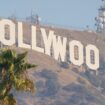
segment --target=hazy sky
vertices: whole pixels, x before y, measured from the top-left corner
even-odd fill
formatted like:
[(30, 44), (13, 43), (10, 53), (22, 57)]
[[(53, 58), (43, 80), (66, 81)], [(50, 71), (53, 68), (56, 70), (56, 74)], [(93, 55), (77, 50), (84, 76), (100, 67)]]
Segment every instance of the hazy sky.
[(19, 19), (23, 19), (30, 15), (31, 14), (31, 10), (39, 15), (42, 19), (42, 23), (58, 25), (59, 26), (65, 26), (76, 28), (85, 28), (88, 24), (90, 28), (94, 29), (95, 27), (95, 22), (94, 17), (98, 15), (98, 9), (102, 4), (101, 0), (0, 0), (0, 16), (3, 17), (7, 17), (13, 15), (11, 14), (15, 14), (18, 18)]

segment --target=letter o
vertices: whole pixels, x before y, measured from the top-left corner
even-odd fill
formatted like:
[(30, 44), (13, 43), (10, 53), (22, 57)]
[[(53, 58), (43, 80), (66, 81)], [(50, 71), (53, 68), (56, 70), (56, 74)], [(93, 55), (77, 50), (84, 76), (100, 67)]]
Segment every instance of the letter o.
[[(5, 45), (13, 45), (15, 42), (15, 25), (12, 21), (7, 19), (4, 19), (0, 21), (0, 41)], [(9, 25), (10, 29), (10, 39), (9, 40), (5, 39), (5, 25)]]
[[(96, 70), (99, 68), (99, 51), (97, 47), (93, 45), (89, 44), (91, 45), (87, 45), (86, 50), (86, 62), (87, 66), (91, 69)], [(91, 63), (91, 51), (94, 51), (94, 64)]]
[[(79, 66), (82, 65), (84, 61), (83, 56), (83, 45), (78, 41), (74, 40), (70, 42), (69, 45), (69, 49), (70, 57), (70, 61), (74, 64)], [(74, 52), (75, 54), (74, 49), (76, 45), (78, 48), (78, 59), (75, 59), (75, 57)]]

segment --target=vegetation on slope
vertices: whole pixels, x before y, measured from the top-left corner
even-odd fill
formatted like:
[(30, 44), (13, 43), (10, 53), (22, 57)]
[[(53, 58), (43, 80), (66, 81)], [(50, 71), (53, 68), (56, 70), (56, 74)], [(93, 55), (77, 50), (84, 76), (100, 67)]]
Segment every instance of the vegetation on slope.
[(17, 105), (16, 99), (14, 97), (12, 93), (12, 89), (20, 90), (24, 91), (28, 91), (33, 92), (34, 90), (34, 86), (33, 81), (32, 81), (28, 78), (27, 77), (27, 69), (30, 69), (37, 66), (32, 64), (31, 64), (26, 61), (26, 58), (27, 52), (23, 53), (20, 54), (16, 53), (16, 51), (8, 49), (3, 49), (5, 50), (1, 50), (0, 55), (0, 99), (1, 105)]

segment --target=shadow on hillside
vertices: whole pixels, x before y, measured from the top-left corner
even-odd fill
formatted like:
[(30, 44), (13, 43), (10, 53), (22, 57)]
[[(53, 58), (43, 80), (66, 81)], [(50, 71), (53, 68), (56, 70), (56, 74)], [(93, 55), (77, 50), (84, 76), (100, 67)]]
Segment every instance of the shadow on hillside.
[(102, 103), (101, 102), (97, 100), (96, 96), (90, 92), (93, 90), (90, 90), (83, 86), (83, 84), (79, 83), (81, 84), (76, 84), (74, 83), (67, 85), (63, 87), (60, 86), (62, 85), (60, 85), (57, 77), (57, 73), (56, 73), (52, 70), (48, 70), (44, 69), (42, 70), (41, 71), (36, 73), (37, 77), (39, 78), (37, 82), (36, 83), (37, 92), (35, 96), (35, 97), (37, 100), (37, 105), (90, 105), (92, 103), (95, 105), (104, 105), (105, 103), (100, 104)]
[(37, 93), (35, 94), (39, 97), (52, 97), (54, 96), (58, 93), (60, 86), (59, 82), (58, 84), (57, 74), (50, 70), (45, 70), (47, 69), (42, 70), (42, 71), (37, 73), (37, 76), (42, 79), (39, 79), (36, 83)]

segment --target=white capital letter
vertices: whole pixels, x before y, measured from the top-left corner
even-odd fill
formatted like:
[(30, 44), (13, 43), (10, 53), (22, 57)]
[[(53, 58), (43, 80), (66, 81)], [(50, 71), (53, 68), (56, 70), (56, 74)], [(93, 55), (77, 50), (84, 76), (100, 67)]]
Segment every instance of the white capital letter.
[(41, 28), (41, 32), (43, 37), (45, 49), (45, 54), (49, 55), (50, 57), (51, 46), (53, 39), (54, 31), (49, 31), (49, 35), (47, 37), (47, 34), (45, 30), (46, 29)]
[[(7, 19), (4, 19), (0, 21), (0, 41), (5, 45), (11, 45), (15, 44), (15, 25), (12, 21)], [(8, 25), (10, 30), (10, 34), (9, 32), (10, 36), (9, 40), (8, 41), (5, 37), (5, 26)]]
[[(87, 65), (90, 69), (97, 70), (99, 68), (99, 51), (97, 47), (93, 45), (89, 45), (86, 47), (86, 63)], [(93, 53), (94, 55), (91, 56), (91, 51), (95, 52)], [(94, 60), (93, 62), (95, 63), (92, 63), (92, 60)], [(94, 56), (92, 57), (92, 56)], [(91, 57), (92, 57), (92, 58)], [(94, 58), (93, 57), (94, 57)]]
[[(79, 66), (83, 64), (84, 60), (83, 59), (83, 45), (78, 41), (74, 40), (70, 42), (69, 45), (70, 59), (70, 61), (74, 64)], [(78, 55), (78, 59), (75, 58), (75, 53), (79, 53), (76, 55)], [(75, 47), (79, 48), (77, 50), (79, 51), (75, 52)]]
[(21, 47), (30, 49), (32, 47), (30, 45), (23, 43), (23, 27), (22, 22), (18, 22), (18, 47)]
[[(63, 42), (62, 44), (61, 37), (62, 36), (58, 36), (58, 37), (54, 35), (53, 36), (53, 47), (54, 53), (54, 57), (57, 61), (59, 58), (60, 57), (61, 57), (61, 61), (65, 62), (63, 61), (65, 61), (66, 51), (67, 38), (63, 37)], [(56, 39), (56, 37), (57, 37), (57, 38)]]
[(44, 53), (44, 49), (36, 46), (36, 27), (34, 26), (32, 26), (32, 49), (42, 53)]

